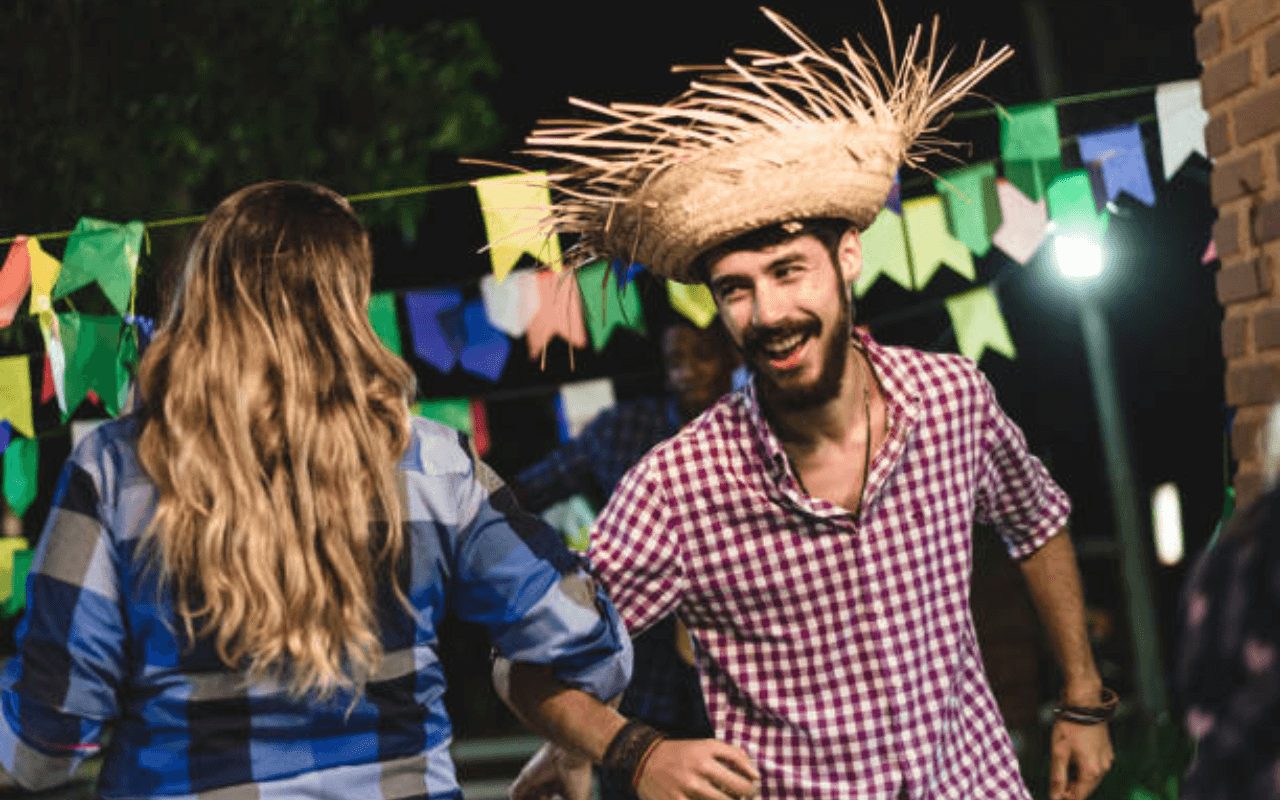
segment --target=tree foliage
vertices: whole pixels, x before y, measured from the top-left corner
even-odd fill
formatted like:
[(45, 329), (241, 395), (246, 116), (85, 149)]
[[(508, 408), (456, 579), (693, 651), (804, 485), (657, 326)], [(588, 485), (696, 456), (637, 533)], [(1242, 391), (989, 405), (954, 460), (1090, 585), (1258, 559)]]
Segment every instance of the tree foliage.
[[(169, 0), (9, 0), (2, 39), (7, 62), (0, 79), (8, 106), (6, 144), (0, 151), (0, 231), (35, 232), (68, 227), (83, 214), (121, 219), (201, 212), (237, 186), (271, 177), (317, 180), (345, 194), (428, 182), (433, 158), (481, 151), (498, 137), (498, 120), (482, 88), (498, 67), (474, 24), (468, 21), (388, 20), (375, 0), (225, 0), (191, 3)], [(361, 208), (369, 223), (397, 224), (410, 236), (423, 209), (419, 201)]]

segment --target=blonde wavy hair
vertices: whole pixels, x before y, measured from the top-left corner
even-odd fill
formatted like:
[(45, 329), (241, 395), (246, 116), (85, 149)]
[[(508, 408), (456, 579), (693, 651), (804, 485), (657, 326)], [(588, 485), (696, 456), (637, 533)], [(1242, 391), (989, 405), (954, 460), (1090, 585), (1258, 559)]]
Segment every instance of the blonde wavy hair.
[(382, 346), (367, 317), (373, 261), (368, 236), (345, 199), (324, 187), (296, 182), (269, 182), (242, 188), (215, 207), (192, 241), (168, 314), (140, 365), (141, 419), (139, 461), (158, 487), (158, 506), (142, 542), (165, 587), (171, 589), (189, 641), (210, 637), (222, 662), (253, 680), (277, 680), (293, 695), (331, 696), (338, 688), (360, 691), (383, 659), (376, 609), (379, 586), (392, 582), (398, 600), (408, 603), (395, 577), (404, 548), (402, 496), (396, 467), (409, 442), (409, 401), (416, 387), (411, 368)]

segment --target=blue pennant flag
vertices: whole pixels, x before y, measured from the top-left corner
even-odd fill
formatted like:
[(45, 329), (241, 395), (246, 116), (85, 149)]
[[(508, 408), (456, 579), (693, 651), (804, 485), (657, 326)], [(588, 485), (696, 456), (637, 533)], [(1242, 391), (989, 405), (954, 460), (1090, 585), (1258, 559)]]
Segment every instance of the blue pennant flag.
[(1155, 205), (1155, 194), (1139, 125), (1135, 123), (1079, 136), (1078, 140), (1082, 161), (1088, 164), (1096, 163), (1100, 167), (1108, 201), (1112, 201), (1122, 192), (1126, 192), (1149, 207)]
[(448, 373), (455, 367), (466, 340), (461, 310), (462, 302), (461, 292), (456, 289), (439, 289), (405, 293), (404, 299), (414, 351), (418, 357), (442, 373)]
[(466, 304), (463, 310), (463, 319), (466, 343), (460, 354), (461, 369), (492, 381), (498, 381), (505, 367), (511, 350), (511, 344), (508, 338), (489, 321), (483, 300), (477, 299)]

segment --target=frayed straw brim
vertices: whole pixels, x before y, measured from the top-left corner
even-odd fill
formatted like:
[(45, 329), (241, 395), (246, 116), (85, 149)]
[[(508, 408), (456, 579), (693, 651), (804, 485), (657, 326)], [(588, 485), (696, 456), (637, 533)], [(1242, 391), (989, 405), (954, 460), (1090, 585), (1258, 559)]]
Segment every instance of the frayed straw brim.
[(550, 232), (578, 235), (577, 243), (565, 253), (569, 267), (602, 258), (640, 263), (658, 275), (686, 282), (697, 282), (696, 261), (701, 254), (742, 234), (780, 222), (822, 217), (847, 219), (861, 230), (878, 215), (901, 165), (919, 166), (927, 155), (938, 153), (950, 143), (935, 137), (937, 119), (1013, 52), (1007, 47), (984, 59), (981, 46), (972, 66), (946, 78), (949, 55), (937, 58), (937, 18), (927, 40), (918, 26), (900, 56), (896, 53), (883, 0), (878, 0), (891, 52), (888, 70), (863, 39), (825, 51), (779, 14), (764, 12), (800, 50), (787, 56), (759, 50), (740, 51), (742, 62), (730, 58), (720, 67), (687, 68), (700, 74), (688, 91), (666, 105), (572, 103), (596, 115), (594, 119), (545, 122), (528, 137), (529, 154), (559, 166), (549, 171), (554, 207), (542, 225)]

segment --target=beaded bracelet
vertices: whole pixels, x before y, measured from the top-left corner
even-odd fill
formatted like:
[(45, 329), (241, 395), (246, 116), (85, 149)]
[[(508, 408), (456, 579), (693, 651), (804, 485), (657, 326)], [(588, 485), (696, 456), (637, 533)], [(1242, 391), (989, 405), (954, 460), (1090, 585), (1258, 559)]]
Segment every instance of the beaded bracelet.
[(655, 729), (639, 721), (629, 720), (618, 732), (611, 741), (601, 762), (602, 769), (614, 775), (618, 780), (634, 787), (638, 783), (641, 771), (656, 745), (665, 739), (664, 735)]
[(1119, 700), (1118, 695), (1111, 689), (1103, 687), (1100, 694), (1100, 705), (1095, 707), (1069, 705), (1061, 703), (1053, 707), (1053, 713), (1057, 719), (1077, 724), (1092, 725), (1108, 722), (1114, 716)]

